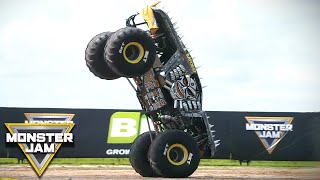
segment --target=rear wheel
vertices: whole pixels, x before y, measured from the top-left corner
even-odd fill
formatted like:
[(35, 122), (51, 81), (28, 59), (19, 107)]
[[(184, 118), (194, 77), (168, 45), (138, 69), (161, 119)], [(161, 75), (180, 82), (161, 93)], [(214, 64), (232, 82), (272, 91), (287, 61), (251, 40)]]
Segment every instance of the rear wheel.
[[(129, 158), (131, 165), (135, 170), (139, 174), (144, 177), (156, 177), (160, 175), (156, 174), (152, 168), (150, 163), (148, 157), (149, 148), (151, 144), (150, 132), (146, 132), (137, 137), (137, 138), (132, 145), (130, 149)], [(154, 139), (156, 135), (154, 131), (152, 131), (151, 134)]]
[(114, 72), (113, 71), (104, 60), (104, 48), (109, 38), (113, 33), (114, 32), (104, 32), (97, 35), (90, 40), (85, 51), (85, 56), (86, 64), (90, 71), (96, 76), (102, 79), (111, 80), (119, 78), (120, 76)]
[(164, 177), (181, 178), (190, 176), (197, 168), (199, 164), (200, 160), (200, 155), (198, 146), (193, 137), (188, 133), (182, 131), (176, 130), (167, 130), (156, 137), (152, 143), (150, 147), (150, 161), (152, 166), (156, 173)]
[(105, 58), (110, 66), (114, 71), (122, 76), (127, 77), (134, 77), (139, 76), (147, 72), (152, 66), (155, 60), (156, 54), (156, 50), (155, 45), (153, 41), (146, 32), (138, 28), (132, 27), (125, 27), (115, 32), (109, 39), (105, 48)]

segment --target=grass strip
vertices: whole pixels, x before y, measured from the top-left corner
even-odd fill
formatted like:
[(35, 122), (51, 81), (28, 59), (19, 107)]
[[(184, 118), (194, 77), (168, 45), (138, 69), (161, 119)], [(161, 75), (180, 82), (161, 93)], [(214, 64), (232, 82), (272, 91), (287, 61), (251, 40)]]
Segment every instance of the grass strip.
[[(67, 165), (130, 165), (129, 158), (54, 158), (50, 164)], [(249, 165), (251, 167), (320, 167), (320, 161), (251, 161)], [(199, 166), (240, 166), (239, 160), (217, 159), (202, 159)], [(15, 158), (0, 158), (0, 165), (17, 165), (19, 161)], [(23, 163), (19, 163), (20, 165), (29, 164), (26, 158)], [(241, 166), (248, 166), (245, 162)]]

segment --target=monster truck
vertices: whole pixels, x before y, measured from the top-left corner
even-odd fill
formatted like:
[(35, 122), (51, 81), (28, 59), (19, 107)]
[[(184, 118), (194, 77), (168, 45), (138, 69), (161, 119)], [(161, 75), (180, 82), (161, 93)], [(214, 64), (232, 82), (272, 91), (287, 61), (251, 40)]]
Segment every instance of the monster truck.
[[(126, 27), (120, 29), (115, 32), (104, 32), (97, 35), (88, 43), (85, 53), (86, 64), (91, 72), (96, 76), (102, 79), (109, 80), (113, 80), (121, 77), (125, 77), (136, 92), (137, 97), (148, 119), (152, 119), (154, 130), (151, 130), (151, 123), (148, 123), (149, 131), (138, 136), (132, 145), (130, 150), (129, 159), (132, 166), (136, 172), (145, 177), (161, 176), (164, 177), (189, 177), (197, 168), (202, 157), (212, 157), (216, 151), (216, 148), (219, 144), (219, 140), (215, 140), (213, 125), (209, 124), (208, 117), (202, 109), (202, 88), (198, 74), (192, 58), (190, 54), (178, 35), (171, 20), (165, 12), (154, 7), (159, 3), (155, 3), (143, 9), (140, 13), (132, 15), (126, 21)], [(144, 22), (136, 23), (135, 20), (138, 15), (143, 16)], [(147, 25), (147, 30), (143, 30), (137, 27), (143, 25)], [(136, 85), (132, 84), (131, 77)]]

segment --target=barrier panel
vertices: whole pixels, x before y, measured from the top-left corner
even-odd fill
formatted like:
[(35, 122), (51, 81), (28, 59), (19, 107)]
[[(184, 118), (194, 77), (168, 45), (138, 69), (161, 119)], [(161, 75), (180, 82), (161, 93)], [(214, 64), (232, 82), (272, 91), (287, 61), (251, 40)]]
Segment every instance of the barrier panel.
[[(216, 135), (216, 139), (220, 139), (221, 143), (214, 158), (223, 159), (254, 160), (288, 160), (293, 161), (297, 160), (301, 161), (308, 160), (320, 161), (320, 112), (314, 112), (299, 113), (291, 112), (239, 112), (217, 111), (208, 111), (207, 113), (210, 117), (210, 124), (215, 124)], [(60, 114), (74, 114), (72, 121), (76, 124), (72, 130), (74, 143), (63, 143), (55, 156), (56, 157), (71, 157), (75, 158), (82, 157), (90, 158), (113, 157), (128, 157), (130, 145), (138, 135), (148, 130), (147, 120), (140, 110), (91, 109), (69, 109), (47, 108), (10, 108), (2, 107), (0, 110), (0, 157), (9, 157), (24, 158), (25, 156), (17, 143), (6, 143), (6, 133), (10, 132), (5, 128), (5, 123), (22, 123), (33, 114), (32, 118), (47, 119), (56, 116), (55, 121)]]

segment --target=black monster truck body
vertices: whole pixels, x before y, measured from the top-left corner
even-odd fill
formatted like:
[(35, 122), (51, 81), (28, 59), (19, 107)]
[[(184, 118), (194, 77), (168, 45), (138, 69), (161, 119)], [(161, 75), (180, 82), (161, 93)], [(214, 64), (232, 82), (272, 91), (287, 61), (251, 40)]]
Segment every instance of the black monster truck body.
[(192, 58), (187, 49), (177, 34), (167, 14), (158, 9), (154, 10), (154, 11), (154, 15), (159, 28), (155, 36), (155, 42), (158, 43), (157, 50), (160, 55), (160, 64), (156, 62), (152, 69), (140, 77), (134, 78), (135, 82), (137, 85), (137, 95), (142, 107), (152, 120), (158, 124), (163, 124), (163, 126), (158, 126), (158, 128), (187, 130), (197, 138), (200, 147), (204, 148), (210, 148), (212, 157), (215, 151), (216, 144), (213, 139), (211, 134), (213, 126), (208, 123), (208, 118), (203, 110), (202, 112), (202, 88), (199, 77)]
[[(109, 32), (93, 38), (88, 45), (86, 52), (86, 58), (89, 69), (97, 76), (103, 79), (115, 79), (122, 76), (133, 79), (136, 85), (135, 87), (128, 78), (128, 81), (135, 90), (140, 103), (147, 117), (152, 120), (155, 132), (146, 133), (139, 136), (132, 146), (130, 154), (130, 161), (135, 170), (143, 176), (186, 177), (190, 175), (198, 167), (200, 157), (212, 157), (216, 151), (216, 148), (219, 144), (219, 140), (215, 140), (213, 125), (209, 124), (208, 118), (206, 114), (202, 109), (202, 88), (198, 74), (192, 58), (190, 54), (178, 35), (170, 19), (166, 13), (159, 9), (152, 9), (156, 4), (146, 7), (140, 14), (144, 17), (145, 22), (136, 24), (135, 19), (138, 14), (133, 15), (128, 18), (126, 23), (127, 27), (119, 30), (114, 33)], [(147, 24), (150, 29), (146, 32), (140, 32), (137, 27), (143, 24)], [(130, 39), (129, 36), (133, 37), (140, 33), (141, 37)], [(139, 146), (146, 146), (144, 151)], [(195, 143), (189, 145), (187, 140)], [(122, 57), (124, 64), (120, 63)], [(162, 152), (164, 159), (160, 158)], [(104, 48), (98, 47), (106, 45)], [(132, 74), (127, 72), (132, 70)], [(171, 167), (172, 170), (166, 170)], [(161, 166), (169, 166), (164, 168)], [(144, 33), (147, 33), (148, 38)]]

